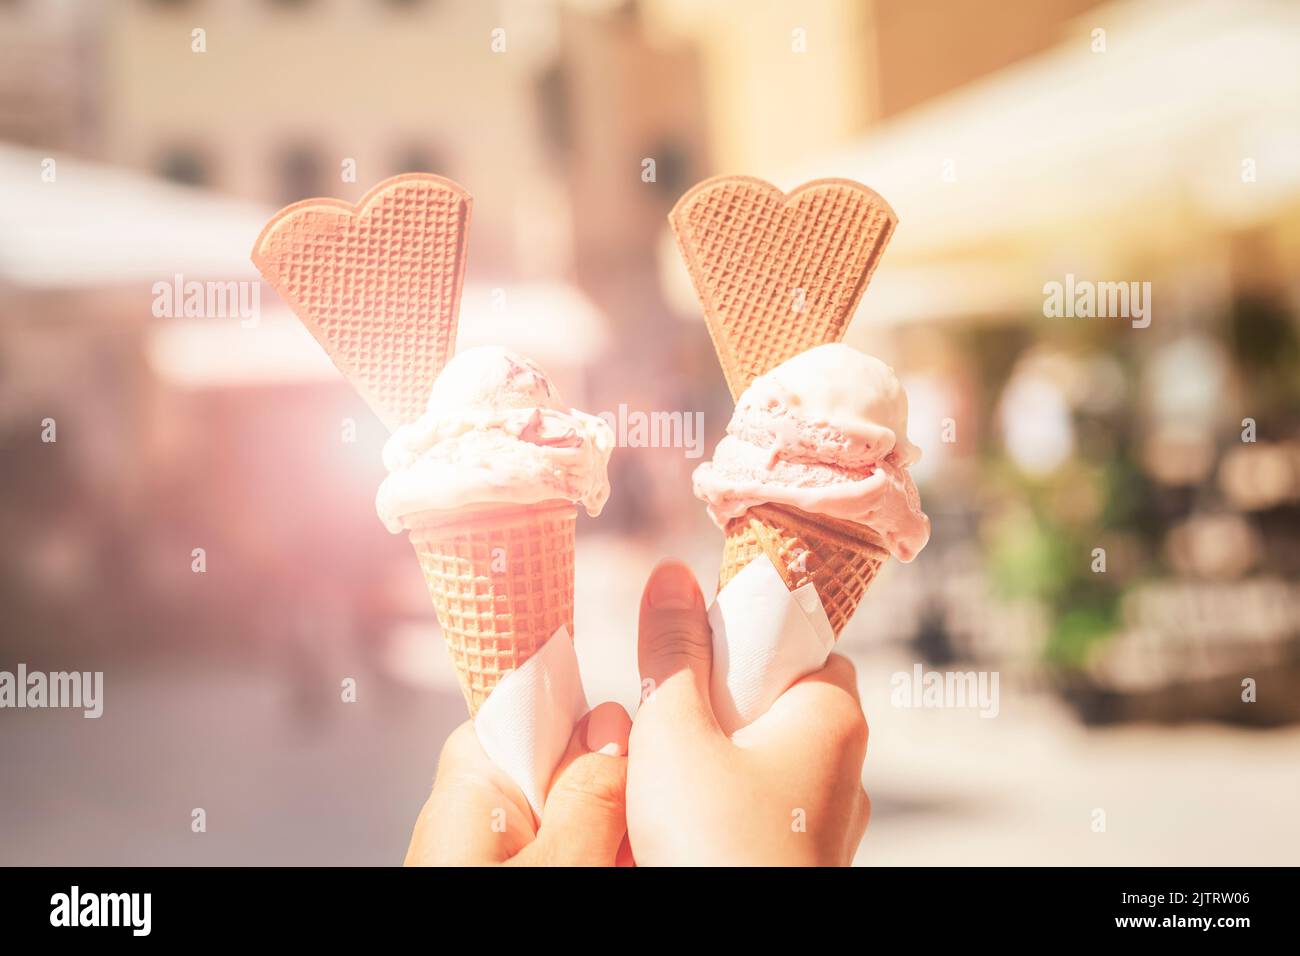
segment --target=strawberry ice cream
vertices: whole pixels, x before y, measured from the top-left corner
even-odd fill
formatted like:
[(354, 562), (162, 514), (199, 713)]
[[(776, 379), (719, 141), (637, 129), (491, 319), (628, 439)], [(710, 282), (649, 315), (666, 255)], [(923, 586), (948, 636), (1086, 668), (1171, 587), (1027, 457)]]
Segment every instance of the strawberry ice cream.
[(708, 504), (710, 516), (721, 529), (755, 505), (766, 503), (791, 506), (807, 513), (852, 521), (867, 527), (882, 539), (894, 558), (910, 562), (929, 540), (930, 520), (921, 510), (919, 494), (907, 469), (920, 458), (920, 450), (907, 440), (907, 398), (893, 370), (878, 360), (843, 344), (827, 344), (805, 351), (754, 380), (738, 400), (734, 414), (711, 462), (700, 465), (694, 473), (694, 493)]
[(396, 430), (384, 447), (384, 464), (390, 472), (379, 488), (376, 505), (380, 518), (393, 534), (407, 527), (403, 519), (416, 513), (500, 504), (532, 504), (555, 499), (581, 503), (592, 517), (600, 513), (609, 494), (607, 462), (615, 441), (611, 428), (600, 418), (566, 407), (544, 371), (529, 360), (499, 347), (482, 347), (467, 350), (451, 360), (434, 383), (426, 413), (419, 420)]

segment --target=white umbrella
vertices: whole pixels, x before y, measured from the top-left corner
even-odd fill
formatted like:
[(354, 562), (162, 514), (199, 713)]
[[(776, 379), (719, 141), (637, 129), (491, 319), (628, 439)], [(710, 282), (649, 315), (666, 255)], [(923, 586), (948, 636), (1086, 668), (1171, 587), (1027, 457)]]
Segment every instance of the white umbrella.
[(28, 289), (76, 289), (168, 280), (176, 273), (216, 280), (257, 279), (257, 272), (249, 260), (249, 249), (272, 211), (256, 204), (230, 199), (207, 191), (175, 185), (147, 175), (69, 157), (0, 144), (0, 281)]

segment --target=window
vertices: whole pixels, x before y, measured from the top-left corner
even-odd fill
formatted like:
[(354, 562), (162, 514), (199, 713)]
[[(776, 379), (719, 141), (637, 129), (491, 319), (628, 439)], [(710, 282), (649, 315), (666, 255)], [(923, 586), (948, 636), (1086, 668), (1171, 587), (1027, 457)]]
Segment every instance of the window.
[(562, 67), (557, 63), (544, 71), (537, 82), (536, 90), (544, 140), (549, 148), (555, 153), (563, 157), (573, 144), (571, 106), (568, 90), (568, 79)]
[(412, 172), (426, 172), (450, 177), (445, 159), (439, 151), (424, 144), (412, 143), (399, 148), (393, 154), (391, 171), (393, 175)]
[(278, 200), (285, 204), (319, 196), (325, 192), (324, 167), (318, 150), (308, 144), (295, 144), (282, 151), (277, 162)]
[(656, 158), (656, 186), (661, 193), (675, 201), (690, 185), (690, 159), (686, 150), (677, 142), (670, 140), (662, 140), (652, 149), (643, 155)]
[(157, 164), (157, 170), (160, 176), (170, 181), (189, 186), (204, 186), (210, 183), (210, 174), (205, 159), (196, 148), (180, 146), (168, 148), (164, 151)]

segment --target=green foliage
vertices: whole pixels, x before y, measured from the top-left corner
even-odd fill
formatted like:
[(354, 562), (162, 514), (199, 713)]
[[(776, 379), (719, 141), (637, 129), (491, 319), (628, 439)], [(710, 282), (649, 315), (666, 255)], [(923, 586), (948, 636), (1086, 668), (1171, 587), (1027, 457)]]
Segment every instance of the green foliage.
[(1030, 509), (1014, 511), (996, 522), (989, 545), (991, 578), (996, 592), (1007, 598), (1035, 597), (1049, 601), (1065, 589), (1070, 577), (1069, 557), (1062, 536), (1054, 533)]
[(1045, 657), (1051, 663), (1067, 667), (1078, 667), (1083, 665), (1093, 644), (1106, 639), (1113, 633), (1118, 623), (1117, 604), (1113, 602), (1107, 605), (1076, 607), (1069, 608), (1059, 615), (1050, 635)]

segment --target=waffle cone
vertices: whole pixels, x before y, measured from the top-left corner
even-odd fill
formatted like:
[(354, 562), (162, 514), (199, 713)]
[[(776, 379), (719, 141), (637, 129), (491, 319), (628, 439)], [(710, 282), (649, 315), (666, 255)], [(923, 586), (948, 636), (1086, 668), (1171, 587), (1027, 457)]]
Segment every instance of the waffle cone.
[(898, 220), (888, 203), (867, 186), (844, 179), (814, 180), (786, 194), (763, 180), (742, 176), (723, 176), (704, 181), (686, 193), (672, 209), (669, 220), (702, 305), (709, 331), (734, 400), (755, 378), (811, 347), (841, 340)]
[(814, 584), (837, 638), (853, 614), (879, 569), (890, 556), (882, 541), (864, 526), (841, 520), (812, 515), (791, 507), (767, 504), (754, 507), (728, 524), (719, 581), (719, 590), (755, 558), (769, 557), (790, 591), (809, 583)]
[(382, 181), (355, 205), (333, 199), (310, 199), (285, 207), (270, 220), (253, 246), (252, 261), (390, 430), (415, 420), (424, 411), (434, 380), (454, 352), (472, 199), (464, 189), (448, 179), (428, 174), (405, 174)]
[(475, 715), (505, 673), (524, 664), (563, 624), (572, 636), (576, 507), (565, 500), (538, 504), (456, 512), (431, 512), (409, 518), (410, 538), (420, 565), (471, 715)]

